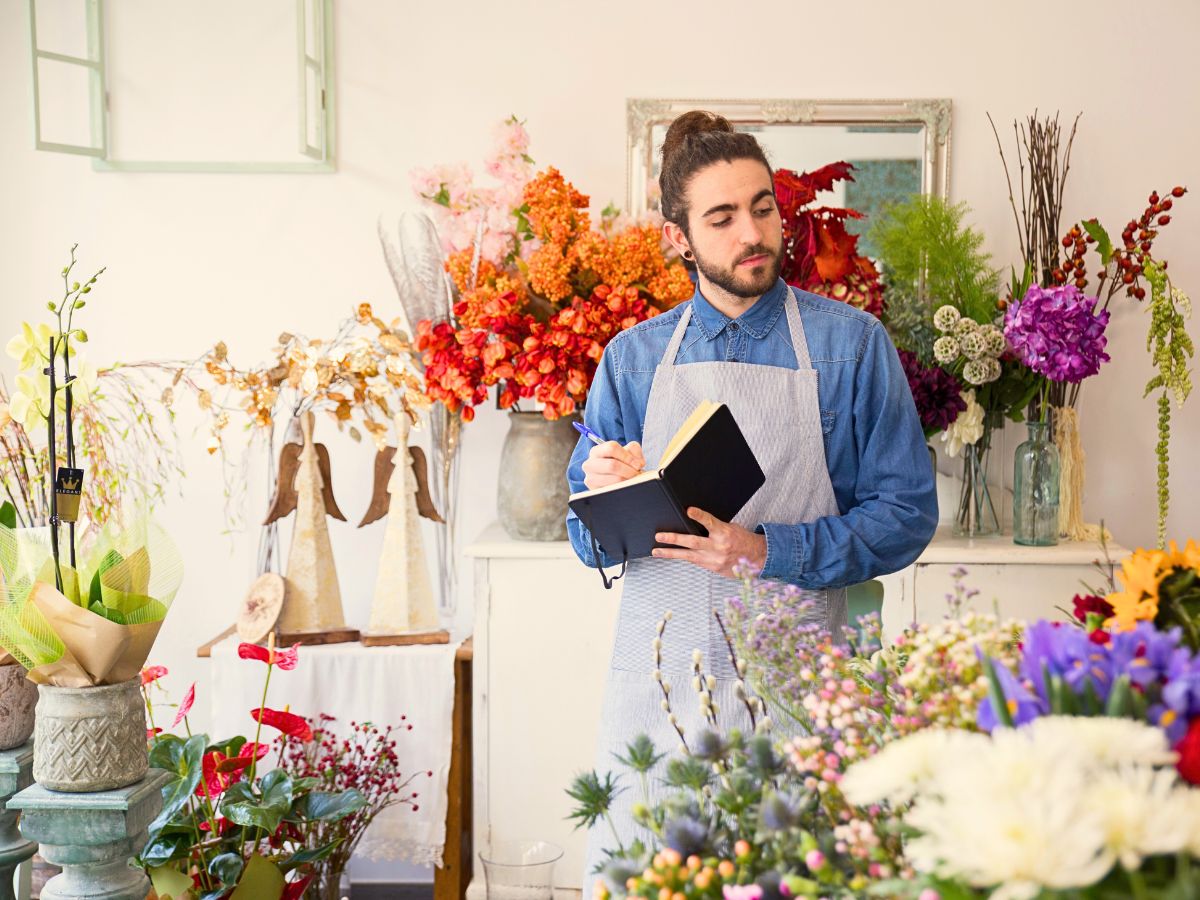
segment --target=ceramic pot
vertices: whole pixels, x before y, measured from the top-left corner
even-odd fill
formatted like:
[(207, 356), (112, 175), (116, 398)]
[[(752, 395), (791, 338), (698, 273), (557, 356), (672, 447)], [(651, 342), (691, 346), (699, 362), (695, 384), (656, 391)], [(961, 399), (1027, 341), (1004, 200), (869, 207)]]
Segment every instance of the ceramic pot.
[(47, 789), (68, 792), (93, 792), (121, 788), (137, 783), (145, 777), (148, 767), (145, 715), (139, 679), (135, 678), (117, 685), (75, 688), (40, 685), (34, 733), (34, 754), (33, 775), (36, 782)]

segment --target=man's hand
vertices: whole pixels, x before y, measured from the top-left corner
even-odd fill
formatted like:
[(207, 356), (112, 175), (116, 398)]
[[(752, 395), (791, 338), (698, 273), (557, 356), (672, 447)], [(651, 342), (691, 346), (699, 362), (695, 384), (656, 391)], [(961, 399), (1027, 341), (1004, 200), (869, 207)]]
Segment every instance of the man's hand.
[(589, 490), (626, 480), (640, 473), (645, 467), (645, 461), (639, 442), (632, 442), (624, 446), (615, 441), (609, 441), (602, 444), (594, 445), (582, 466), (585, 485)]
[(760, 573), (765, 564), (767, 551), (766, 537), (733, 524), (722, 522), (703, 510), (691, 506), (687, 511), (689, 517), (707, 529), (708, 537), (663, 532), (656, 534), (656, 542), (675, 545), (675, 547), (657, 548), (652, 551), (653, 557), (685, 560), (723, 577), (735, 577), (733, 569), (744, 557)]

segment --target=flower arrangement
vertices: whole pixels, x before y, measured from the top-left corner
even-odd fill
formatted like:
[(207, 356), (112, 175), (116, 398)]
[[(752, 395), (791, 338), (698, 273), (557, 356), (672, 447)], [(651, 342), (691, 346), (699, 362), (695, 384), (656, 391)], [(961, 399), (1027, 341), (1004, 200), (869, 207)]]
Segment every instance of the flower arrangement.
[(1181, 550), (1173, 540), (1164, 550), (1138, 550), (1122, 562), (1120, 570), (1115, 575), (1122, 589), (1110, 592), (1102, 601), (1106, 606), (1093, 608), (1083, 607), (1083, 617), (1077, 613), (1076, 618), (1087, 624), (1087, 613), (1104, 614), (1105, 625), (1121, 630), (1134, 629), (1139, 622), (1153, 622), (1159, 629), (1180, 628), (1185, 644), (1200, 652), (1200, 545), (1190, 539)]
[[(427, 396), (468, 421), (495, 386), (500, 409), (518, 408), (521, 399), (540, 403), (546, 419), (571, 415), (584, 402), (603, 349), (615, 333), (691, 297), (694, 289), (680, 261), (667, 257), (656, 224), (624, 222), (615, 209), (605, 209), (598, 227), (593, 227), (588, 198), (552, 167), (531, 177), (527, 135), (515, 118), (506, 123), (486, 168), (501, 181), (498, 188), (476, 188), (466, 168), (413, 173), (415, 189), (438, 217), (448, 255), (445, 264), (457, 294), (450, 318), (443, 320), (424, 319), (416, 325)], [(474, 229), (473, 241), (461, 241), (468, 227)]]
[(371, 823), (383, 810), (403, 804), (417, 812), (419, 793), (411, 788), (419, 776), (432, 777), (432, 771), (409, 773), (402, 771), (395, 734), (411, 731), (413, 726), (402, 716), (400, 725), (381, 728), (368, 722), (351, 722), (348, 735), (341, 737), (333, 725), (334, 717), (323, 714), (307, 721), (314, 740), (303, 742), (284, 732), (276, 739), (280, 752), (280, 766), (295, 778), (312, 782), (323, 791), (337, 795), (353, 789), (365, 800), (361, 807), (342, 817), (321, 820), (314, 824), (312, 841), (317, 846), (333, 845), (330, 853), (316, 864), (316, 877), (311, 887), (317, 898), (339, 898), (339, 879)]
[[(273, 670), (290, 671), (298, 665), (298, 646), (279, 650), (271, 634), (266, 647), (243, 643), (238, 647), (238, 657), (266, 664), (261, 705), (249, 713), (256, 725), (253, 741), (240, 736), (212, 743), (206, 734), (192, 734), (186, 719), (196, 696), (193, 684), (176, 712), (172, 728), (184, 725), (186, 738), (156, 728), (150, 691), (167, 672), (161, 665), (143, 670), (142, 681), (149, 723), (150, 764), (175, 775), (163, 788), (163, 809), (149, 828), (148, 840), (138, 857), (159, 895), (180, 898), (225, 896), (232, 890), (263, 900), (298, 900), (320, 880), (323, 898), (337, 895), (325, 889), (332, 866), (349, 854), (342, 842), (355, 841), (382, 801), (360, 769), (377, 763), (383, 780), (397, 772), (394, 742), (371, 732), (355, 732), (359, 748), (372, 752), (368, 760), (348, 749), (340, 761), (357, 764), (359, 770), (338, 775), (324, 770), (329, 737), (297, 714), (265, 706)], [(277, 730), (278, 767), (262, 773), (258, 764), (269, 754), (272, 744), (263, 742), (262, 726)], [(408, 797), (395, 797), (384, 802), (408, 802)], [(368, 792), (346, 783), (358, 780)]]
[(846, 219), (863, 219), (862, 213), (851, 209), (811, 206), (818, 193), (832, 190), (837, 181), (853, 180), (854, 167), (844, 161), (830, 164), (811, 172), (800, 173), (786, 169), (776, 171), (774, 177), (775, 194), (782, 221), (783, 237), (783, 261), (781, 277), (795, 287), (844, 302), (878, 316), (882, 315), (884, 299), (879, 274), (873, 262), (858, 252), (858, 237), (845, 229)]

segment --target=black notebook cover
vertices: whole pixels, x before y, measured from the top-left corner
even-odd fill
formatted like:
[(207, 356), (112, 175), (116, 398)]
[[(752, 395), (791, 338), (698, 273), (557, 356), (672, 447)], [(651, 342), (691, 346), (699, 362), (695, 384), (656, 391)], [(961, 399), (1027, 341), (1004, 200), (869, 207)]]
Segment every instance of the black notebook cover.
[(574, 496), (568, 504), (607, 554), (614, 559), (648, 557), (656, 544), (653, 536), (660, 531), (706, 535), (705, 529), (686, 515), (688, 507), (698, 507), (729, 523), (765, 482), (765, 475), (728, 407), (722, 403), (656, 478)]

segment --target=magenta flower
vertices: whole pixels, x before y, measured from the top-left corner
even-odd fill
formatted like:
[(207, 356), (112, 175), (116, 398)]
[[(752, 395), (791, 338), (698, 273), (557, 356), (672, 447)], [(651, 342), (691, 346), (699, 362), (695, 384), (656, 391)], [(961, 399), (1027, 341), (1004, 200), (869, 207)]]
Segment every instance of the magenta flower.
[(937, 366), (925, 367), (915, 353), (899, 348), (898, 353), (927, 439), (949, 427), (968, 406), (962, 397), (960, 383), (952, 374)]
[(1111, 359), (1104, 351), (1107, 341), (1104, 332), (1109, 320), (1108, 310), (1095, 312), (1097, 299), (1086, 295), (1073, 285), (1044, 288), (1035, 285), (1030, 287), (1024, 298), (1009, 305), (1005, 319), (1004, 334), (1018, 359), (1036, 373), (1052, 381), (1076, 383), (1097, 373), (1101, 364)]

